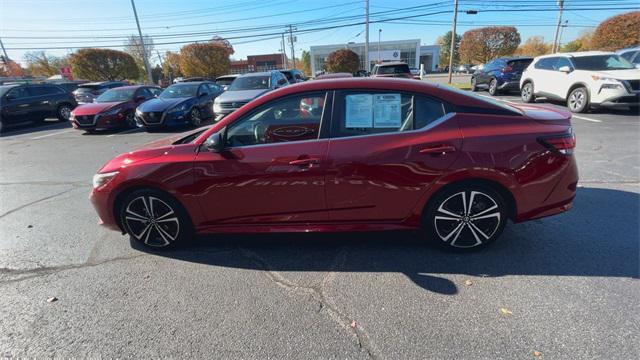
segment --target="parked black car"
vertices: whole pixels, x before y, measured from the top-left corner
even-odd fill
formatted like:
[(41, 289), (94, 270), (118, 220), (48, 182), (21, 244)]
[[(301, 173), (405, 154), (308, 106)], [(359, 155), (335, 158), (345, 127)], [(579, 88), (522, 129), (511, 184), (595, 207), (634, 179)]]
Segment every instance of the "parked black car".
[(533, 58), (527, 57), (519, 57), (515, 58), (498, 58), (484, 65), (482, 69), (477, 71), (472, 75), (471, 82), (471, 90), (475, 91), (479, 89), (487, 89), (490, 95), (495, 95), (502, 91), (519, 91), (519, 84), (522, 73), (533, 60)]
[(305, 80), (304, 74), (299, 70), (295, 69), (292, 69), (288, 70), (280, 70), (281, 73), (284, 74), (290, 84), (298, 83), (300, 82), (304, 82)]
[(199, 126), (204, 119), (213, 117), (213, 102), (215, 98), (223, 92), (223, 88), (213, 82), (205, 81), (203, 82), (182, 82), (174, 84), (168, 87), (156, 98), (146, 101), (138, 106), (135, 113), (135, 119), (138, 126), (147, 129), (152, 129), (171, 126), (190, 125), (195, 127)]
[(56, 85), (48, 84), (17, 84), (0, 86), (0, 131), (8, 126), (31, 122), (38, 122), (50, 117), (56, 117), (60, 120), (68, 121), (71, 111), (75, 108), (77, 104), (73, 96), (62, 88)]
[(113, 88), (118, 87), (130, 85), (126, 82), (120, 81), (107, 81), (103, 82), (98, 82), (86, 83), (79, 85), (77, 89), (72, 92), (78, 104), (88, 103), (92, 103), (94, 99), (106, 91)]

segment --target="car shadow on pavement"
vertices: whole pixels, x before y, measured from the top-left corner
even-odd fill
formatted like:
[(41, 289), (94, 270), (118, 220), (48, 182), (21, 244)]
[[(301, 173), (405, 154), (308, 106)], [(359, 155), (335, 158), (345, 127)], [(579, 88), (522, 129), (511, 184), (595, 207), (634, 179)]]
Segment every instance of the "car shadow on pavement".
[[(196, 263), (242, 269), (295, 272), (335, 272), (402, 273), (423, 289), (441, 294), (453, 295), (458, 292), (458, 286), (445, 275), (459, 275), (489, 277), (514, 276), (639, 277), (639, 237), (640, 197), (638, 193), (602, 188), (580, 188), (572, 211), (558, 216), (515, 225), (510, 223), (500, 239), (486, 250), (462, 254), (442, 251), (427, 245), (414, 234), (403, 232), (316, 234), (222, 235), (204, 237), (185, 248), (168, 251), (151, 251), (156, 255)], [(136, 245), (137, 249), (149, 252)]]
[(68, 128), (71, 129), (71, 124), (67, 121), (60, 121), (56, 119), (48, 119), (45, 121), (33, 123), (27, 123), (19, 125), (9, 127), (1, 133), (0, 132), (0, 137), (11, 138), (9, 137), (27, 134), (33, 134), (44, 131), (56, 130), (60, 130)]

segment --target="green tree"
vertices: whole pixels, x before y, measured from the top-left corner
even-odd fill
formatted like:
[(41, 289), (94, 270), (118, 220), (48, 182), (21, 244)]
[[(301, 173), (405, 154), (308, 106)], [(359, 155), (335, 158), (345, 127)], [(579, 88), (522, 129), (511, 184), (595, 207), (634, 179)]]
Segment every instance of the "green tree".
[(596, 50), (600, 50), (611, 51), (640, 45), (640, 11), (636, 11), (611, 17), (599, 24), (594, 33), (591, 44), (592, 48)]
[(194, 76), (217, 77), (228, 73), (230, 66), (230, 57), (234, 52), (233, 48), (229, 42), (221, 38), (214, 38), (213, 40), (205, 43), (196, 43), (183, 46), (180, 51), (180, 56), (179, 67), (184, 76)]
[(74, 77), (80, 79), (84, 79), (96, 81), (115, 80), (136, 79), (139, 74), (138, 68), (133, 57), (125, 52), (116, 50), (108, 49), (89, 48), (79, 50), (70, 56), (70, 60)]
[(499, 27), (487, 27), (470, 30), (463, 34), (460, 44), (460, 60), (465, 63), (484, 63), (497, 57), (503, 56), (512, 55), (519, 45), (521, 41), (520, 35), (515, 27), (507, 26)]
[[(449, 31), (442, 36), (438, 37), (436, 41), (436, 45), (440, 45), (439, 67), (443, 68), (449, 64), (450, 55), (451, 41), (452, 32)], [(459, 54), (459, 48), (462, 35), (456, 34), (454, 45), (454, 59), (453, 63), (458, 65), (460, 57)]]
[(329, 54), (326, 60), (325, 64), (325, 68), (328, 72), (333, 73), (338, 73), (342, 72), (349, 73), (355, 73), (360, 67), (360, 61), (359, 57), (356, 53), (349, 49), (339, 49)]
[(310, 53), (307, 51), (302, 51), (301, 60), (301, 66), (302, 70), (306, 76), (311, 76), (311, 64)]
[(591, 44), (593, 35), (593, 31), (586, 30), (580, 33), (579, 37), (567, 43), (561, 47), (560, 52), (569, 52), (584, 51), (591, 50)]

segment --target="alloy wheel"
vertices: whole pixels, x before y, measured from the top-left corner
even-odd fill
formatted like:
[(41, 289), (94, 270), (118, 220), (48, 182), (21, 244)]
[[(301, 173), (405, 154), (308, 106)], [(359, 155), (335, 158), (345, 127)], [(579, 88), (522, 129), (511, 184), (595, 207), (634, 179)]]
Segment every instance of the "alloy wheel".
[(69, 120), (71, 112), (71, 108), (70, 107), (66, 105), (62, 105), (59, 109), (59, 115), (62, 121), (63, 120)]
[(453, 247), (460, 248), (472, 248), (489, 241), (499, 229), (502, 221), (501, 210), (497, 201), (487, 194), (482, 192), (473, 190), (474, 191), (460, 191), (446, 198), (438, 207), (434, 218), (434, 229), (440, 240)]
[(576, 89), (571, 93), (569, 98), (568, 105), (571, 111), (576, 112), (581, 112), (583, 109), (586, 103), (586, 96), (583, 90), (581, 89)]
[(135, 114), (131, 112), (127, 114), (125, 118), (125, 121), (128, 127), (133, 128), (137, 127), (134, 115)]
[(164, 247), (173, 243), (178, 237), (180, 233), (180, 223), (177, 212), (166, 202), (154, 196), (144, 195), (135, 198), (128, 203), (123, 215), (129, 234), (137, 240), (142, 242), (147, 245), (155, 247)]
[(524, 102), (529, 102), (531, 101), (532, 91), (532, 87), (530, 83), (528, 83), (524, 85), (521, 92), (521, 97)]
[(491, 80), (489, 87), (489, 92), (491, 95), (495, 95), (497, 91), (497, 82), (494, 78), (494, 80)]
[(191, 112), (191, 117), (190, 115), (191, 123), (194, 126), (198, 126), (200, 125), (202, 120), (201, 121), (200, 111), (197, 109), (193, 109)]

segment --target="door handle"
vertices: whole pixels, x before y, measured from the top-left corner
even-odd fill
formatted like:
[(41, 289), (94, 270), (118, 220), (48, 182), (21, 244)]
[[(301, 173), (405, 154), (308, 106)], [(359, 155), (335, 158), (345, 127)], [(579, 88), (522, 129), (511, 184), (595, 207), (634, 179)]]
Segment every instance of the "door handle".
[(290, 161), (289, 164), (291, 165), (307, 167), (311, 167), (320, 163), (319, 159), (315, 158), (305, 158), (303, 159), (299, 159)]
[(455, 147), (451, 145), (446, 145), (442, 144), (444, 145), (440, 145), (429, 147), (424, 148), (418, 151), (422, 154), (443, 155), (447, 153), (453, 152), (457, 151)]

